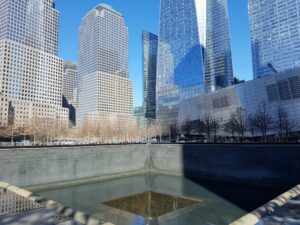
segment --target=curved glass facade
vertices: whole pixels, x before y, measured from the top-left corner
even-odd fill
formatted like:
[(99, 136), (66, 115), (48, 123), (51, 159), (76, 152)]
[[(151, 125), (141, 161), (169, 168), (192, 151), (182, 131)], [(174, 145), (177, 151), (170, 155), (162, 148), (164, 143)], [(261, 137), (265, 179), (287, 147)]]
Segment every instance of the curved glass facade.
[(157, 80), (156, 101), (157, 99), (157, 118), (162, 121), (168, 124), (175, 124), (179, 121), (178, 114), (179, 109), (178, 106), (180, 102), (185, 101), (198, 95), (220, 88), (225, 87), (232, 83), (232, 68), (228, 21), (226, 0), (161, 0), (160, 13), (160, 29), (158, 49)]
[(257, 78), (295, 68), (300, 67), (300, 0), (274, 0), (270, 1), (262, 0), (249, 0), (249, 12), (251, 33), (252, 51), (253, 62), (254, 78)]

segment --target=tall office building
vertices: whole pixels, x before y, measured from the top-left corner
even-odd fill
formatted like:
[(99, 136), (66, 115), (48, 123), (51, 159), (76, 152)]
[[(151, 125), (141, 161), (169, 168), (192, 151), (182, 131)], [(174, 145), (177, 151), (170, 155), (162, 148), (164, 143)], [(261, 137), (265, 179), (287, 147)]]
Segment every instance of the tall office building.
[(267, 75), (274, 74), (295, 68), (300, 67), (300, 31), (299, 27), (300, 21), (300, 2), (297, 0), (275, 0), (271, 1), (253, 0), (249, 0), (249, 11), (251, 35), (252, 53), (253, 62), (254, 78), (262, 77)]
[(144, 107), (145, 117), (149, 119), (155, 119), (156, 117), (156, 81), (157, 63), (158, 41), (158, 37), (155, 35), (151, 33), (144, 31), (142, 36), (143, 48), (143, 64), (144, 86)]
[(71, 126), (75, 126), (76, 124), (76, 117), (77, 97), (77, 86), (78, 68), (77, 64), (68, 61), (64, 61), (63, 66), (64, 66), (63, 81), (63, 107), (68, 108), (69, 110), (69, 121)]
[(75, 106), (77, 105), (77, 82), (78, 72), (78, 68), (77, 64), (71, 62), (65, 61), (63, 64), (64, 68), (63, 79), (63, 95), (68, 104)]
[[(227, 0), (205, 0), (201, 1), (193, 0), (161, 0), (160, 11), (160, 28), (158, 53), (156, 101), (157, 99), (157, 116), (159, 120), (163, 120), (168, 124), (175, 124), (179, 122), (178, 114), (180, 102), (185, 101), (197, 95), (212, 91), (231, 85), (233, 78), (230, 41), (227, 6)], [(187, 114), (190, 110), (186, 109)]]
[(132, 82), (129, 78), (128, 69), (128, 29), (125, 24), (124, 18), (121, 14), (105, 4), (100, 4), (89, 12), (83, 19), (79, 31), (79, 98), (77, 114), (77, 120), (80, 126), (86, 119), (94, 118), (99, 121), (108, 119), (107, 117), (114, 119), (124, 118), (132, 116), (133, 106), (133, 86)]
[(57, 120), (67, 124), (68, 120), (68, 110), (62, 108), (62, 77), (63, 69), (62, 60), (58, 58), (57, 54), (58, 50), (58, 34), (59, 14), (54, 5), (54, 0), (1, 0), (0, 3), (0, 102), (0, 126), (4, 126), (8, 124), (8, 117), (9, 105), (14, 108), (14, 126), (24, 126), (35, 118), (49, 118)]

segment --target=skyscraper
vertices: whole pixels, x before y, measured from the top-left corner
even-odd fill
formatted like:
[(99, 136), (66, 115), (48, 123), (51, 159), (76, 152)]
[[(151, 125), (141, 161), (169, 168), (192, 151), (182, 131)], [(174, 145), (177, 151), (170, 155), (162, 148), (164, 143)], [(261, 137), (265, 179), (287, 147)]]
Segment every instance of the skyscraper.
[(11, 0), (1, 0), (0, 3), (0, 99), (0, 125), (7, 125), (8, 121), (8, 109), (9, 105), (14, 108), (14, 126), (25, 126), (31, 119), (38, 118), (48, 118), (58, 120), (67, 124), (68, 120), (68, 110), (62, 108), (62, 75), (63, 71), (62, 60), (58, 58), (57, 54), (58, 50), (58, 34), (59, 14), (54, 5), (54, 0), (21, 0), (17, 1)]
[(175, 124), (182, 119), (178, 117), (178, 106), (180, 102), (187, 100), (201, 94), (231, 85), (233, 77), (229, 31), (227, 4), (227, 0), (204, 0), (200, 1), (194, 0), (161, 0), (160, 11), (160, 28), (158, 54), (157, 77), (157, 89), (156, 93), (157, 107), (157, 116), (159, 120), (163, 120), (168, 124)]
[(204, 60), (205, 64), (205, 84), (207, 92), (213, 91), (229, 86), (233, 84), (233, 73), (232, 62), (231, 49), (229, 27), (228, 11), (227, 4), (227, 0), (207, 0), (206, 19), (206, 37), (205, 56)]
[(71, 62), (65, 61), (63, 64), (64, 68), (63, 79), (63, 95), (67, 102), (72, 105), (75, 106), (77, 105), (77, 85), (78, 69), (77, 64)]
[(63, 66), (64, 66), (63, 81), (63, 107), (68, 108), (69, 110), (69, 119), (71, 127), (76, 125), (76, 117), (77, 97), (77, 84), (78, 72), (78, 68), (77, 64), (68, 61), (64, 61)]
[(144, 31), (142, 36), (143, 46), (143, 64), (144, 86), (144, 105), (145, 117), (149, 119), (155, 119), (156, 117), (156, 82), (157, 62), (158, 40), (157, 36), (151, 33)]
[(300, 2), (297, 0), (275, 0), (271, 1), (253, 0), (249, 0), (249, 11), (251, 35), (253, 66), (254, 78), (257, 78), (295, 68), (300, 67), (300, 31), (299, 27), (300, 21)]
[(121, 14), (105, 4), (100, 4), (89, 12), (83, 19), (79, 31), (79, 96), (77, 120), (80, 126), (85, 119), (94, 118), (101, 120), (108, 116), (117, 118), (121, 117), (132, 116), (133, 106), (133, 87), (132, 82), (129, 78), (128, 69), (128, 29), (125, 24), (124, 18)]

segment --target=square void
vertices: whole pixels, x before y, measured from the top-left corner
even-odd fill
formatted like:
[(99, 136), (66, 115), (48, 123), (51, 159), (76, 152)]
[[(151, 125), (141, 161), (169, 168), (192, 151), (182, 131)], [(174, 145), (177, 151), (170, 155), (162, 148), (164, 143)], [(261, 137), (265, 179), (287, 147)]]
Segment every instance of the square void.
[(154, 192), (146, 192), (144, 193), (138, 194), (131, 196), (125, 197), (118, 199), (105, 202), (101, 203), (105, 205), (117, 209), (128, 212), (133, 214), (142, 216), (146, 218), (157, 218), (170, 213), (187, 208), (188, 208), (198, 205), (204, 201), (179, 196), (175, 196)]

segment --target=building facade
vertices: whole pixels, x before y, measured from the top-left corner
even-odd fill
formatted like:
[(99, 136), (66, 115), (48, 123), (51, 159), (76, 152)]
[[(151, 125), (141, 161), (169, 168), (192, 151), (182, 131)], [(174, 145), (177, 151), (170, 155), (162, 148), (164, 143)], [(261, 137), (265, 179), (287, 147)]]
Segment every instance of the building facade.
[(271, 1), (253, 0), (249, 0), (249, 11), (251, 35), (252, 52), (253, 64), (254, 78), (257, 78), (291, 69), (300, 67), (300, 31), (299, 27), (300, 21), (300, 2), (296, 0), (275, 0)]
[[(243, 109), (246, 115), (255, 115), (260, 108), (265, 107), (268, 115), (272, 118), (273, 122), (272, 129), (270, 129), (269, 134), (278, 134), (278, 131), (276, 127), (278, 124), (278, 108), (282, 108), (285, 113), (285, 116), (294, 123), (291, 131), (300, 131), (300, 68), (279, 73), (275, 75), (266, 76), (262, 78), (249, 81), (221, 89), (212, 93), (199, 96), (182, 103), (180, 114), (181, 114), (182, 122), (188, 121), (203, 120), (209, 115), (211, 117), (219, 120), (228, 121), (233, 113), (239, 108)], [(258, 130), (256, 136), (260, 136), (261, 135)], [(188, 113), (183, 109), (188, 109), (190, 109)], [(247, 135), (251, 135), (249, 132)]]
[(157, 64), (158, 42), (158, 36), (155, 35), (149, 32), (144, 31), (142, 36), (143, 50), (143, 67), (144, 89), (144, 105), (145, 117), (149, 119), (155, 119), (156, 117), (156, 80)]
[(109, 117), (116, 118), (120, 118), (133, 117), (132, 113), (133, 109), (133, 86), (132, 82), (129, 78), (128, 67), (128, 29), (125, 24), (124, 18), (121, 14), (105, 4), (100, 4), (92, 10), (82, 19), (82, 23), (79, 30), (79, 58), (78, 91), (79, 96), (77, 116), (78, 125), (82, 125), (87, 117), (97, 118), (100, 120), (108, 115), (115, 115)]
[(169, 124), (176, 124), (180, 119), (178, 115), (180, 103), (199, 95), (226, 87), (232, 84), (233, 77), (230, 42), (227, 6), (227, 0), (205, 0), (201, 1), (191, 0), (184, 1), (178, 0), (161, 0), (160, 11), (160, 28), (158, 50), (157, 81), (156, 99), (157, 111), (157, 116), (160, 121)]
[(0, 3), (0, 103), (0, 126), (4, 126), (8, 125), (8, 109), (9, 105), (14, 108), (14, 126), (20, 127), (27, 126), (34, 118), (43, 118), (52, 119), (67, 124), (68, 120), (68, 110), (62, 108), (62, 81), (63, 67), (62, 60), (57, 56), (58, 48), (58, 34), (59, 14), (54, 5), (54, 0), (42, 0), (38, 1), (30, 0), (21, 0), (17, 2), (13, 0), (2, 0)]

